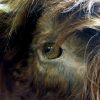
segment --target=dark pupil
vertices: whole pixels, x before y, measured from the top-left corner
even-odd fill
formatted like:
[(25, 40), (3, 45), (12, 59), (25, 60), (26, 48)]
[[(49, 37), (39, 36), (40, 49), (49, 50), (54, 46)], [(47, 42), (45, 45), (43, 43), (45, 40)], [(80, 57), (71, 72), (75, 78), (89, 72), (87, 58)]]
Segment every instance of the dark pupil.
[(44, 53), (48, 53), (54, 48), (49, 44), (50, 45), (46, 45), (44, 48)]
[(55, 59), (61, 56), (62, 52), (62, 49), (58, 46), (54, 47), (54, 43), (48, 43), (44, 44), (43, 50), (43, 54), (49, 59)]

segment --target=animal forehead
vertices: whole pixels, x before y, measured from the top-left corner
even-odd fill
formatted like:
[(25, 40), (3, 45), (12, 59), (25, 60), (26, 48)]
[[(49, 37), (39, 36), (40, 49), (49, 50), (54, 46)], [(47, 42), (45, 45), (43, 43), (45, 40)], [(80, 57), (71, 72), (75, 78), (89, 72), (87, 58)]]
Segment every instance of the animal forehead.
[[(59, 21), (62, 21), (67, 18), (66, 17), (70, 17), (70, 15), (73, 15), (74, 14), (74, 16), (76, 16), (77, 18), (86, 18), (86, 16), (88, 16), (89, 15), (89, 16), (97, 17), (97, 16), (100, 16), (100, 2), (97, 2), (92, 5), (91, 9), (90, 9), (90, 11), (88, 11), (88, 8), (85, 7), (82, 7), (82, 4), (78, 5), (78, 6), (71, 8), (70, 7), (68, 9), (70, 8), (71, 10), (67, 11), (67, 9), (65, 9), (65, 11), (63, 10), (58, 14), (58, 17), (57, 17)], [(89, 14), (90, 14), (90, 15)]]
[[(41, 27), (40, 32), (40, 34), (44, 34), (45, 36), (47, 35), (51, 37), (57, 36), (57, 38), (59, 34), (62, 34), (61, 37), (60, 38), (64, 36), (67, 36), (62, 33), (67, 34), (68, 32), (68, 30), (73, 30), (72, 32), (75, 31), (77, 26), (79, 27), (81, 26), (82, 29), (85, 27), (88, 27), (89, 24), (91, 28), (91, 26), (94, 27), (96, 26), (92, 26), (92, 25), (88, 19), (86, 20), (85, 21), (84, 19), (87, 14), (87, 8), (80, 7), (82, 6), (80, 5), (79, 5), (75, 7), (71, 10), (67, 12), (66, 10), (64, 13), (64, 9), (66, 8), (60, 8), (58, 5), (57, 8), (58, 6), (57, 10), (55, 9), (52, 7), (48, 10), (46, 9), (45, 13), (43, 13), (43, 14), (39, 21), (40, 21), (39, 23), (39, 27)], [(83, 32), (78, 32), (78, 34), (81, 33), (80, 38), (81, 38), (85, 41), (88, 41), (92, 36), (96, 34), (97, 33), (92, 30), (92, 29), (86, 29), (86, 30), (81, 31)], [(98, 15), (100, 14), (100, 3), (94, 3), (91, 9), (91, 16), (92, 16), (98, 19)], [(81, 21), (79, 22), (79, 26), (78, 25), (76, 26), (74, 25), (73, 29), (70, 27), (69, 29), (68, 27), (73, 24), (77, 21), (79, 21), (78, 19), (82, 19), (84, 21)], [(75, 17), (74, 17), (70, 20), (67, 19), (72, 15), (74, 14)], [(82, 26), (81, 25), (83, 23), (87, 25)], [(93, 31), (91, 33), (91, 30)], [(52, 13), (53, 11), (53, 13), (52, 15)], [(54, 12), (56, 12), (55, 14)], [(67, 6), (66, 7), (67, 9)], [(59, 9), (61, 10), (58, 10)], [(56, 11), (59, 11), (57, 12)], [(54, 17), (53, 15), (54, 14)], [(59, 23), (60, 22), (62, 23)]]
[[(69, 20), (66, 19), (71, 19), (70, 22), (72, 19), (72, 22), (78, 20), (78, 19), (83, 20), (89, 17), (92, 18), (90, 17), (95, 17), (95, 18), (99, 16), (100, 16), (100, 2), (95, 2), (97, 3), (94, 3), (91, 7), (90, 9), (88, 4), (88, 6), (85, 4), (82, 5), (82, 3), (77, 5), (78, 6), (73, 6), (73, 3), (69, 5), (64, 5), (60, 6), (57, 4), (54, 6), (48, 8), (50, 9), (46, 9), (42, 16), (42, 18), (40, 20), (42, 19), (42, 21), (45, 25), (45, 21), (46, 23), (47, 21), (49, 25), (49, 26), (52, 24), (49, 24), (50, 23), (52, 22), (50, 21), (55, 22), (56, 20), (56, 24), (58, 22), (59, 24), (59, 22), (63, 23), (64, 21), (64, 23)], [(67, 3), (66, 1), (65, 3)], [(47, 23), (46, 24), (47, 26)]]

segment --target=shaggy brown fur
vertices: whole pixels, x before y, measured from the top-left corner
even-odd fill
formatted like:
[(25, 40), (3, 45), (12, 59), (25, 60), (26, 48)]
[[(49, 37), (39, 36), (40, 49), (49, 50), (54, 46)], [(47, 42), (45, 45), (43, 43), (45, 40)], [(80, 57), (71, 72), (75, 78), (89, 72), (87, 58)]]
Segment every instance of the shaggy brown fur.
[(99, 0), (57, 0), (25, 0), (27, 1), (21, 0), (2, 0), (1, 4), (5, 4), (6, 8), (2, 8), (0, 12), (0, 71), (0, 100), (99, 100), (100, 98), (100, 67), (99, 69), (100, 63), (100, 21), (100, 5)]

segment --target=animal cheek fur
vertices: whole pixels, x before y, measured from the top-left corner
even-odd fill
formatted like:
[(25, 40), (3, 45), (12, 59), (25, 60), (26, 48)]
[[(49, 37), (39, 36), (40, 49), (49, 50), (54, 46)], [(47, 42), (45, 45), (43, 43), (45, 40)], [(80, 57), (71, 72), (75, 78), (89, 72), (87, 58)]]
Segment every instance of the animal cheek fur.
[(56, 73), (54, 69), (49, 69), (48, 71), (47, 69), (46, 75), (44, 79), (44, 83), (46, 87), (46, 88), (50, 89), (51, 88), (55, 90), (53, 91), (58, 91), (60, 93), (66, 93), (68, 84), (67, 85), (67, 80), (63, 79), (65, 78), (60, 75), (58, 75), (57, 71)]
[[(67, 81), (63, 76), (59, 74), (57, 69), (52, 67), (50, 68), (43, 68), (43, 66), (40, 66), (39, 62), (35, 63), (36, 66), (33, 65), (34, 68), (32, 69), (36, 71), (33, 72), (34, 82), (35, 82), (37, 87), (41, 87), (42, 85), (42, 90), (44, 87), (47, 92), (49, 91), (51, 93), (56, 94), (60, 94), (65, 95), (67, 91), (67, 85), (68, 87)], [(44, 67), (46, 67), (45, 65)]]

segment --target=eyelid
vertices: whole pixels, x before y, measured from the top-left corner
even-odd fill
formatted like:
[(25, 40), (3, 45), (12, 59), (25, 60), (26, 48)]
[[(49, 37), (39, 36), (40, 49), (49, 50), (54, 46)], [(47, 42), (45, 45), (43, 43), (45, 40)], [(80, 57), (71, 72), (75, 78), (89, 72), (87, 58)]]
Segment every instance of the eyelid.
[(43, 42), (40, 43), (32, 45), (32, 48), (35, 50), (37, 50), (41, 48), (41, 46), (42, 48), (45, 43)]
[(61, 57), (63, 51), (61, 47), (56, 45), (54, 44), (56, 43), (51, 42), (47, 42), (47, 44), (46, 42), (42, 48), (42, 52), (43, 56), (50, 60), (59, 58), (60, 57)]

